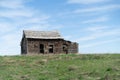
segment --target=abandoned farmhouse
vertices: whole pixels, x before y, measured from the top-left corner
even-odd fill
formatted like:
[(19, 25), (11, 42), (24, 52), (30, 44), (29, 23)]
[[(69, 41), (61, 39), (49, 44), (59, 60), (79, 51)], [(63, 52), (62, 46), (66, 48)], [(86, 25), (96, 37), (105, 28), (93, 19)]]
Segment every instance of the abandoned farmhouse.
[(22, 38), (21, 43), (21, 54), (58, 54), (62, 53), (66, 54), (71, 53), (78, 53), (78, 43), (65, 40), (64, 41), (64, 37), (63, 39), (58, 31), (33, 31), (25, 30), (24, 29)]

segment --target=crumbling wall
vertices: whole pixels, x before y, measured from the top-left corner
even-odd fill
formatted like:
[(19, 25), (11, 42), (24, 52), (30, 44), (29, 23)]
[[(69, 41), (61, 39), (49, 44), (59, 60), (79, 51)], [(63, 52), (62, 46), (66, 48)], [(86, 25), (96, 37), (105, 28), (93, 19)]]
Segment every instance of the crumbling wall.
[(69, 47), (69, 51), (67, 52), (72, 53), (78, 53), (78, 43), (75, 43), (73, 41)]
[[(28, 39), (28, 53), (30, 54), (49, 54), (47, 53), (55, 54), (62, 53), (62, 40), (58, 39), (59, 40), (49, 39), (51, 40), (45, 39)], [(41, 50), (40, 45), (40, 44), (44, 45), (44, 49), (43, 47), (44, 50), (43, 53), (40, 52), (40, 48)], [(53, 52), (51, 51), (50, 53), (50, 49), (52, 50), (53, 48)], [(51, 46), (53, 46), (52, 49), (51, 48)]]
[(61, 39), (29, 39), (28, 37), (27, 42), (27, 44), (23, 43), (23, 45), (21, 47), (27, 46), (27, 48), (25, 48), (27, 52), (27, 54), (57, 54), (64, 53), (62, 54), (74, 53), (78, 53), (78, 43), (74, 43), (70, 41), (68, 41)]
[(27, 42), (25, 37), (23, 37), (21, 43), (21, 54), (27, 54)]

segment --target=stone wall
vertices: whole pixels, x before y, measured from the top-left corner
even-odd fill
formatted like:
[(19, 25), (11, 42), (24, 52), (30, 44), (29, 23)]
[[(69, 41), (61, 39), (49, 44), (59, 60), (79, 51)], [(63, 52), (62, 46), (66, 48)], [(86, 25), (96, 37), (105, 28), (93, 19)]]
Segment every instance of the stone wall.
[(72, 42), (61, 39), (27, 39), (27, 44), (22, 43), (24, 44), (21, 46), (21, 50), (23, 45), (24, 46), (27, 45), (27, 48), (24, 48), (28, 50), (26, 50), (27, 52), (27, 54), (54, 54), (67, 53), (65, 54), (70, 53), (78, 53), (78, 44), (76, 43), (72, 43)]
[[(45, 54), (52, 53), (50, 54), (54, 53), (52, 54), (57, 53), (55, 54), (59, 53), (62, 53), (62, 40), (56, 40), (52, 39), (48, 40), (49, 39), (44, 40), (40, 39), (41, 40), (37, 39), (28, 39), (28, 53), (32, 54), (36, 54), (34, 53), (39, 54)], [(44, 48), (42, 48), (43, 50), (43, 52), (41, 52), (42, 50), (40, 52), (41, 47), (40, 49), (41, 46), (39, 45), (43, 45)], [(50, 51), (51, 48), (51, 53)]]
[(21, 42), (21, 54), (27, 54), (27, 43), (26, 38), (23, 38)]

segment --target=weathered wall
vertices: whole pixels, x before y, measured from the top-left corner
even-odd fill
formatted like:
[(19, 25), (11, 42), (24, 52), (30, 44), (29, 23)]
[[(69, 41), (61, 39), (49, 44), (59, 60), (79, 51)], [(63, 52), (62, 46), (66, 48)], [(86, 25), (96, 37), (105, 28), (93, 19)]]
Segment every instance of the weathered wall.
[(40, 52), (40, 44), (43, 44), (44, 46), (44, 54), (50, 53), (49, 52), (49, 45), (53, 45), (53, 53), (62, 53), (62, 40), (42, 40), (36, 39), (38, 40), (34, 39), (28, 39), (28, 53), (32, 54), (36, 54), (34, 53), (39, 54), (43, 54), (41, 53)]
[(21, 54), (27, 54), (27, 42), (25, 37), (23, 37), (21, 43)]
[(78, 53), (78, 43), (71, 43), (69, 47), (68, 53)]
[[(26, 52), (27, 50), (27, 54), (49, 54), (47, 53), (52, 54), (67, 53), (65, 54), (70, 53), (78, 53), (78, 44), (76, 43), (72, 43), (72, 42), (61, 39), (27, 39), (27, 44), (23, 43), (23, 48), (26, 44), (27, 46), (28, 47), (23, 49), (27, 49)], [(40, 49), (41, 51), (40, 44), (43, 44), (44, 46), (44, 53), (41, 53)], [(53, 50), (53, 52), (49, 52), (52, 51)]]

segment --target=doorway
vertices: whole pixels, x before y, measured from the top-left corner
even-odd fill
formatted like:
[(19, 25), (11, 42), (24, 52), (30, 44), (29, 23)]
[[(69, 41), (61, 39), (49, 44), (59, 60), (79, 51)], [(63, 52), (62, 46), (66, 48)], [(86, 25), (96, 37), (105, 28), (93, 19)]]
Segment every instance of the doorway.
[(53, 53), (53, 45), (49, 45), (49, 53)]
[(68, 54), (68, 45), (67, 44), (63, 44), (63, 52), (67, 54)]
[(44, 45), (42, 44), (40, 44), (40, 53), (44, 53)]

